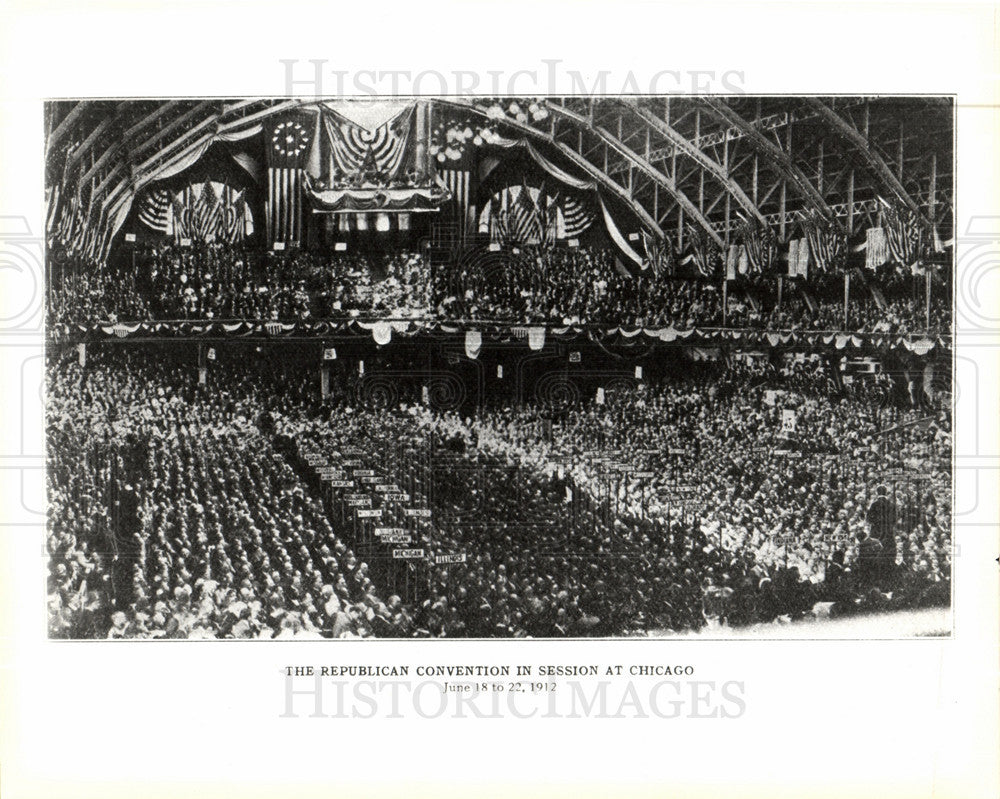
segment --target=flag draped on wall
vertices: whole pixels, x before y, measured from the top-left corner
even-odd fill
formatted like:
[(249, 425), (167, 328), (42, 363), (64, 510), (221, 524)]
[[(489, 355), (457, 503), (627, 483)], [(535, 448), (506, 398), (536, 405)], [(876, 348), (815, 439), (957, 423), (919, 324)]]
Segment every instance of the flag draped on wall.
[(338, 183), (366, 175), (386, 180), (395, 178), (405, 170), (409, 151), (410, 135), (415, 112), (411, 110), (374, 129), (368, 129), (340, 116), (324, 114), (324, 122), (330, 147), (331, 183)]
[(308, 121), (295, 117), (287, 117), (273, 122), (268, 130), (270, 135), (265, 139), (268, 161), (268, 198), (266, 203), (267, 235), (269, 245), (275, 242), (299, 243), (302, 233), (303, 187), (302, 173), (309, 153), (313, 133)]

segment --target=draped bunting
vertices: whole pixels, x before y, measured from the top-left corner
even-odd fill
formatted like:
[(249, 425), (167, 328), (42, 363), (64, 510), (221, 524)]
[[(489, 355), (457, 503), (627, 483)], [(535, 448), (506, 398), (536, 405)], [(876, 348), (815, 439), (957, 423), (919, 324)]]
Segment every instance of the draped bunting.
[(240, 151), (232, 154), (233, 161), (251, 176), (254, 182), (258, 184), (262, 182), (262, 175), (261, 168), (257, 160), (247, 152)]
[(322, 106), (335, 115), (338, 120), (371, 132), (391, 123), (414, 107), (416, 101), (412, 99), (394, 99), (380, 98), (376, 103), (369, 98), (343, 99), (323, 102)]
[(392, 326), (386, 322), (380, 322), (372, 325), (372, 335), (375, 342), (379, 345), (383, 346), (390, 343), (392, 335)]
[(227, 142), (234, 142), (243, 140), (257, 135), (261, 133), (263, 129), (263, 124), (259, 123), (248, 127), (236, 130), (228, 128), (216, 135), (212, 141)]
[(310, 177), (305, 175), (305, 188), (315, 207), (321, 210), (343, 212), (388, 211), (398, 212), (435, 210), (451, 199), (451, 194), (445, 187), (438, 185), (416, 188), (395, 188), (373, 187), (343, 188), (318, 190)]
[(360, 126), (351, 121), (338, 121), (331, 116), (324, 114), (324, 124), (334, 172), (331, 176), (331, 184), (336, 185), (358, 178), (387, 182), (396, 179), (405, 170), (410, 141), (410, 133), (414, 114), (412, 110), (371, 130)]
[[(742, 347), (755, 346), (807, 346), (814, 349), (857, 350), (862, 353), (900, 350), (918, 356), (924, 356), (935, 351), (951, 351), (950, 336), (929, 336), (925, 334), (847, 333), (828, 331), (772, 331), (749, 329), (696, 328), (684, 330), (673, 328), (587, 328), (579, 325), (523, 328), (495, 325), (478, 332), (498, 340), (526, 340), (533, 351), (543, 349), (549, 334), (564, 342), (585, 336), (593, 341), (610, 345), (631, 343), (642, 345), (657, 341), (702, 346), (720, 346), (727, 343)], [(234, 337), (263, 336), (277, 337), (306, 335), (319, 337), (340, 334), (370, 335), (380, 343), (389, 343), (394, 332), (408, 337), (428, 333), (458, 334), (462, 330), (458, 325), (436, 322), (401, 321), (366, 323), (353, 320), (338, 322), (167, 322), (88, 326), (60, 324), (52, 327), (55, 338), (68, 334), (126, 338), (134, 336), (172, 338), (225, 335)]]
[(598, 185), (596, 181), (580, 179), (573, 176), (548, 159), (537, 150), (529, 140), (525, 139), (512, 140), (496, 138), (490, 141), (491, 145), (506, 149), (521, 148), (545, 171), (554, 178), (564, 184), (579, 191), (597, 190)]

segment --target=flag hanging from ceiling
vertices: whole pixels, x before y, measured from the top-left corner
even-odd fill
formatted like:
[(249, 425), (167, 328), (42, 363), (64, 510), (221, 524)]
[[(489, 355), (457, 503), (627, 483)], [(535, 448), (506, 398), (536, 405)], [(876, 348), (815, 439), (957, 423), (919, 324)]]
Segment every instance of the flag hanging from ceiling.
[(287, 117), (272, 122), (266, 144), (268, 167), (268, 198), (266, 204), (267, 235), (269, 245), (275, 242), (297, 243), (301, 240), (302, 224), (303, 188), (302, 174), (310, 149), (313, 133), (305, 119), (294, 117)]
[(206, 181), (200, 188), (199, 194), (195, 207), (195, 238), (204, 241), (213, 241), (215, 237), (215, 225), (217, 221), (219, 205), (218, 199), (210, 181)]
[(777, 249), (776, 238), (770, 228), (754, 218), (750, 219), (738, 213), (739, 220), (737, 228), (738, 232), (738, 237), (744, 246), (750, 273), (766, 273), (770, 272), (777, 257)]
[(236, 243), (253, 234), (254, 229), (251, 212), (244, 195), (244, 189), (236, 193), (230, 186), (225, 186), (223, 234), (228, 243)]
[(672, 254), (669, 245), (665, 239), (657, 237), (646, 231), (642, 231), (641, 235), (647, 260), (642, 268), (652, 268), (654, 273), (658, 276), (666, 274), (672, 270)]
[(697, 272), (704, 277), (713, 278), (717, 276), (717, 272), (721, 267), (726, 265), (726, 255), (709, 240), (705, 237), (700, 229), (688, 226), (685, 238), (686, 242), (684, 254), (678, 261), (679, 265), (693, 264)]
[(543, 183), (538, 196), (538, 204), (543, 235), (543, 244), (547, 247), (553, 246), (557, 240), (564, 238), (565, 226), (559, 206), (559, 191), (554, 195), (549, 195)]
[(880, 197), (878, 197), (883, 227), (890, 257), (901, 266), (916, 269), (929, 247), (929, 237), (925, 235), (925, 226), (914, 212), (897, 202), (891, 203)]
[(846, 234), (835, 221), (824, 219), (816, 213), (806, 214), (803, 220), (803, 230), (808, 244), (812, 262), (817, 270), (822, 272), (838, 269), (843, 266), (843, 260), (847, 250), (847, 241)]
[[(494, 245), (502, 245), (506, 243), (509, 237), (508, 224), (508, 194), (506, 190), (488, 204), (485, 212), (489, 213), (489, 223), (490, 243)], [(496, 207), (492, 208), (495, 203)]]

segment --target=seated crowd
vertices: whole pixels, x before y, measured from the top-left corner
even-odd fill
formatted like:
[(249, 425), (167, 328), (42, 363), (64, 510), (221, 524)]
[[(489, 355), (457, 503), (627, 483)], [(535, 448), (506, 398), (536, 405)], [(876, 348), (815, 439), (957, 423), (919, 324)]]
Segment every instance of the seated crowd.
[(119, 273), (80, 268), (62, 272), (51, 289), (50, 320), (54, 325), (182, 319), (337, 320), (386, 318), (557, 325), (586, 324), (689, 328), (727, 327), (784, 330), (845, 330), (874, 333), (947, 332), (950, 325), (950, 293), (935, 279), (928, 328), (923, 293), (913, 291), (913, 280), (890, 268), (853, 288), (845, 321), (842, 278), (834, 276), (788, 279), (779, 293), (777, 277), (741, 276), (729, 285), (724, 314), (721, 281), (676, 277), (651, 271), (634, 276), (618, 265), (612, 250), (592, 247), (510, 247), (492, 257), (464, 259), (454, 268), (432, 268), (421, 252), (367, 254), (290, 252), (265, 254), (223, 244), (198, 244), (189, 248), (163, 244), (138, 253), (135, 267), (122, 267)]
[[(193, 367), (169, 355), (131, 354), (112, 347), (89, 356), (87, 367), (54, 353), (48, 370), (50, 623), (54, 637), (561, 636), (643, 634), (800, 617), (822, 602), (837, 612), (947, 604), (950, 594), (950, 428), (943, 408), (900, 409), (885, 378), (853, 382), (848, 391), (831, 391), (829, 377), (814, 363), (693, 367), (685, 377), (611, 390), (587, 402), (489, 406), (466, 413), (434, 405), (415, 380), (387, 407), (364, 392), (360, 377), (341, 379), (324, 402), (316, 396), (315, 372), (277, 361), (267, 372), (213, 363), (202, 386)], [(890, 502), (895, 516), (888, 535), (872, 536), (871, 506)], [(404, 532), (406, 544), (379, 541), (376, 527)], [(422, 549), (421, 558), (397, 560), (392, 553), (401, 546)], [(379, 511), (379, 519), (363, 518), (357, 510)], [(320, 468), (339, 471), (336, 486)]]

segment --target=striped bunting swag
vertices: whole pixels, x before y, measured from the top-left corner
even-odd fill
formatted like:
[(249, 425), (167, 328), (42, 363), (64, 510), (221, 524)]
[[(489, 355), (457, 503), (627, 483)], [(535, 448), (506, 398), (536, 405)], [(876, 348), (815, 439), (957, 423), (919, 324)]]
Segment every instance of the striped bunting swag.
[(573, 197), (566, 197), (563, 203), (562, 208), (564, 223), (564, 238), (577, 238), (590, 227), (594, 219), (594, 215), (584, 202)]
[(338, 175), (351, 176), (363, 171), (373, 171), (388, 177), (394, 176), (404, 166), (413, 114), (412, 112), (370, 131), (347, 121), (337, 123), (329, 116), (324, 118), (334, 166)]
[(150, 191), (144, 199), (139, 210), (138, 217), (141, 222), (151, 229), (159, 233), (168, 234), (171, 226), (172, 208), (172, 199), (168, 190), (163, 188)]

